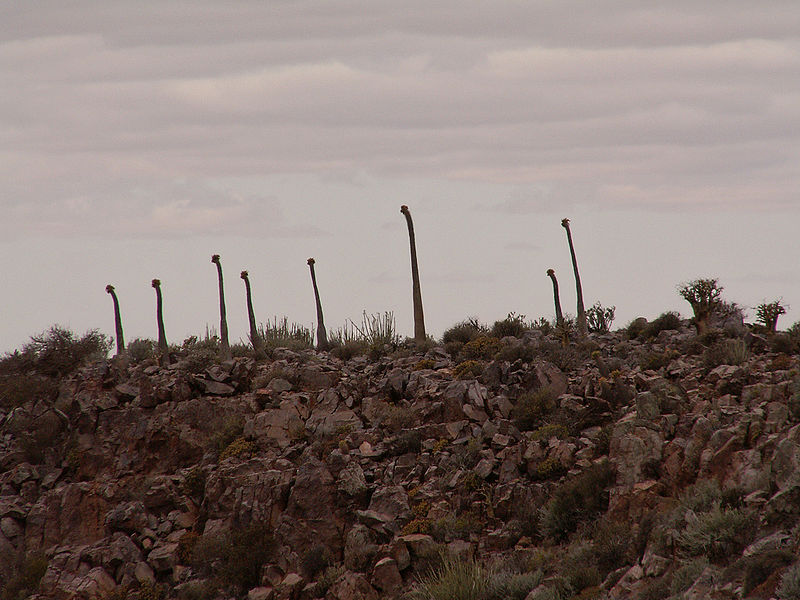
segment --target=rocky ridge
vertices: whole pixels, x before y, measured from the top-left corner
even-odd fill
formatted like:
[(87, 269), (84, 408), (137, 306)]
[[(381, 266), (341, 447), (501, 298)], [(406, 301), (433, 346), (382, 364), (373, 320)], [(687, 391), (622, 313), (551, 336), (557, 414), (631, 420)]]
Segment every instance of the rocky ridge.
[(14, 578), (25, 557), (39, 557), (43, 571), (36, 598), (217, 598), (347, 600), (402, 597), (448, 556), (506, 573), (506, 598), (771, 598), (800, 551), (800, 392), (797, 354), (772, 352), (768, 339), (749, 333), (711, 335), (700, 341), (684, 323), (683, 329), (662, 331), (652, 340), (629, 339), (624, 331), (596, 335), (565, 348), (539, 331), (482, 343), (468, 361), (437, 346), (341, 360), (327, 353), (276, 349), (269, 359), (238, 358), (200, 367), (186, 359), (164, 369), (150, 361), (128, 366), (118, 359), (87, 366), (61, 380), (57, 395), (0, 411), (0, 573)]

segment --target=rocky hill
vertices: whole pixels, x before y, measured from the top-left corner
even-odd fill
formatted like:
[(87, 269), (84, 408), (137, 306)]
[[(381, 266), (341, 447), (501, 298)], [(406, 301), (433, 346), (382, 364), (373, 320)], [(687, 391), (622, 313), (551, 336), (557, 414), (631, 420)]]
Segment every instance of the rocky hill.
[(3, 598), (234, 598), (265, 599), (491, 598), (800, 598), (800, 568), (795, 566), (800, 548), (800, 367), (795, 341), (742, 329), (714, 330), (699, 338), (686, 322), (664, 330), (641, 322), (627, 329), (564, 344), (553, 333), (534, 329), (501, 339), (484, 335), (463, 343), (378, 349), (351, 358), (310, 350), (273, 349), (267, 359), (241, 356), (220, 363), (199, 352), (186, 352), (168, 367), (128, 357), (96, 362), (57, 376), (26, 375), (21, 388), (5, 373), (0, 421), (0, 588)]

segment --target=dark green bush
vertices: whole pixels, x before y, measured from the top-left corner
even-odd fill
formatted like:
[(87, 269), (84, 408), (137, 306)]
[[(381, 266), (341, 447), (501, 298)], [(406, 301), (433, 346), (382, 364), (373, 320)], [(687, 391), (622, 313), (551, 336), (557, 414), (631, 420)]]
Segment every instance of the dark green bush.
[(651, 322), (647, 323), (640, 332), (640, 336), (646, 339), (653, 339), (657, 337), (661, 331), (674, 330), (679, 330), (681, 326), (681, 321), (680, 316), (677, 312), (671, 311), (663, 313)]
[(544, 534), (558, 541), (565, 539), (568, 534), (576, 530), (581, 522), (591, 519), (598, 513), (606, 508), (608, 504), (608, 497), (607, 488), (613, 483), (615, 476), (613, 468), (606, 460), (594, 465), (574, 478), (566, 482), (556, 489), (551, 498), (542, 509), (541, 521), (540, 525)]
[(36, 374), (4, 373), (0, 374), (0, 408), (9, 409), (23, 405), (28, 402), (39, 400), (54, 400), (58, 394), (58, 381), (52, 378)]
[(557, 400), (555, 394), (551, 388), (547, 387), (533, 392), (522, 395), (516, 402), (511, 412), (511, 417), (517, 427), (523, 431), (529, 431), (541, 425), (543, 420), (555, 411), (557, 407)]
[(203, 576), (213, 578), (218, 587), (238, 593), (242, 593), (260, 584), (260, 576), (263, 565), (275, 559), (276, 544), (271, 532), (265, 525), (256, 523), (245, 527), (218, 534), (202, 536), (194, 546), (192, 554), (192, 567)]
[(499, 339), (495, 337), (485, 336), (481, 336), (467, 343), (462, 347), (461, 352), (462, 356), (468, 360), (491, 360), (500, 350), (503, 346)]
[(475, 318), (469, 318), (443, 331), (442, 342), (446, 344), (453, 342), (457, 342), (463, 345), (487, 333), (487, 328), (483, 325)]
[(300, 561), (300, 565), (302, 574), (309, 579), (314, 579), (317, 575), (321, 573), (330, 566), (330, 554), (326, 547), (322, 545), (315, 545), (304, 553)]
[(155, 357), (156, 342), (150, 339), (146, 339), (136, 338), (128, 343), (126, 351), (130, 359), (132, 364), (137, 364)]
[(47, 331), (35, 336), (19, 351), (6, 355), (0, 362), (0, 371), (7, 374), (36, 372), (51, 377), (61, 377), (72, 372), (90, 359), (105, 358), (111, 346), (110, 340), (96, 330), (91, 330), (78, 339), (71, 330), (55, 325)]
[(474, 360), (468, 360), (458, 364), (453, 370), (453, 376), (457, 379), (476, 379), (484, 372), (483, 364)]
[(490, 332), (490, 335), (497, 338), (501, 338), (509, 336), (519, 338), (530, 329), (525, 320), (525, 315), (517, 315), (511, 311), (505, 319), (495, 322)]
[(22, 600), (37, 591), (40, 581), (48, 567), (48, 562), (45, 556), (41, 554), (36, 553), (25, 556), (18, 564), (14, 572), (10, 574), (4, 582), (0, 583), (0, 600)]

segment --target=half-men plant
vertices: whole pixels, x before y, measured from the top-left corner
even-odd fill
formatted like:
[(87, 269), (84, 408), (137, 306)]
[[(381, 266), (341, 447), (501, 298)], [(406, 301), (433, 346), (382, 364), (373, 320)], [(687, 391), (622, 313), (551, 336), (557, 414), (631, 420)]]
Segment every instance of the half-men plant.
[(226, 309), (225, 305), (223, 275), (220, 258), (220, 254), (213, 254), (211, 258), (211, 262), (216, 265), (218, 276), (219, 299), (220, 313), (220, 327), (221, 351), (224, 358), (231, 358), (231, 353), (228, 336), (228, 328), (226, 316)]
[(558, 283), (554, 270), (551, 268), (547, 270), (547, 275), (552, 281), (554, 298), (556, 321), (556, 327), (563, 327), (563, 315), (560, 301)]
[(244, 282), (246, 290), (246, 298), (248, 314), (248, 319), (250, 331), (250, 339), (254, 350), (259, 351), (263, 349), (263, 341), (258, 332), (252, 301), (251, 287), (249, 279), (248, 271), (244, 270), (239, 275)]
[(106, 292), (111, 295), (113, 303), (115, 319), (115, 328), (117, 356), (121, 355), (124, 351), (125, 348), (124, 339), (119, 303), (116, 295), (114, 286), (110, 284), (106, 286)]
[(322, 307), (316, 279), (315, 272), (315, 259), (312, 257), (307, 260), (307, 264), (309, 265), (312, 283), (315, 297), (317, 317), (317, 350), (326, 350), (329, 346), (325, 327)]
[(566, 231), (571, 257), (573, 267), (576, 286), (577, 302), (577, 328), (579, 335), (585, 336), (588, 332), (587, 318), (583, 300), (582, 289), (570, 227), (570, 220), (565, 218), (560, 222)]
[(158, 347), (159, 349), (159, 363), (163, 366), (168, 366), (170, 361), (169, 356), (168, 346), (166, 338), (163, 317), (163, 302), (161, 288), (161, 283), (159, 279), (152, 279), (151, 286), (156, 290), (157, 306)]
[(402, 205), (400, 210), (406, 219), (408, 229), (410, 244), (412, 279), (413, 311), (414, 311), (414, 339), (418, 342), (425, 342), (426, 336), (419, 273), (415, 238), (413, 222), (410, 211), (407, 205)]

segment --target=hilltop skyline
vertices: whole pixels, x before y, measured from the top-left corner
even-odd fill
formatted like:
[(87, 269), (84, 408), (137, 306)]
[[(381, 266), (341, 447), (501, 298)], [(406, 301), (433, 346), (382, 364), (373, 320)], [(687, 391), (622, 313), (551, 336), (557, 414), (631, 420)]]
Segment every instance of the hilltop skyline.
[(167, 336), (175, 344), (218, 324), (216, 274), (208, 258), (219, 252), (225, 272), (231, 343), (248, 337), (241, 269), (250, 271), (257, 320), (279, 316), (311, 326), (315, 310), (306, 259), (314, 256), (327, 327), (336, 328), (366, 312), (394, 311), (400, 334), (413, 335), (408, 242), (399, 206), (406, 203), (414, 213), (426, 325), (433, 336), (469, 315), (490, 323), (512, 311), (534, 318), (554, 316), (547, 268), (557, 270), (565, 312), (575, 313), (574, 284), (561, 218), (570, 217), (586, 302), (617, 306), (616, 329), (639, 315), (652, 318), (669, 309), (691, 314), (675, 287), (697, 277), (718, 277), (727, 299), (749, 307), (779, 298), (790, 307), (777, 326), (783, 330), (800, 318), (800, 245), (796, 231), (800, 209), (800, 7), (796, 3), (676, 2), (662, 8), (621, 1), (575, 7), (540, 2), (481, 5), (357, 2), (254, 3), (96, 3), (82, 1), (6, 6), (0, 29), (0, 190), (3, 306), (0, 351), (10, 351), (56, 322), (80, 332), (94, 327), (113, 334), (113, 313), (105, 285), (117, 287), (127, 339), (155, 336), (155, 301), (149, 281), (156, 276), (163, 282)]

